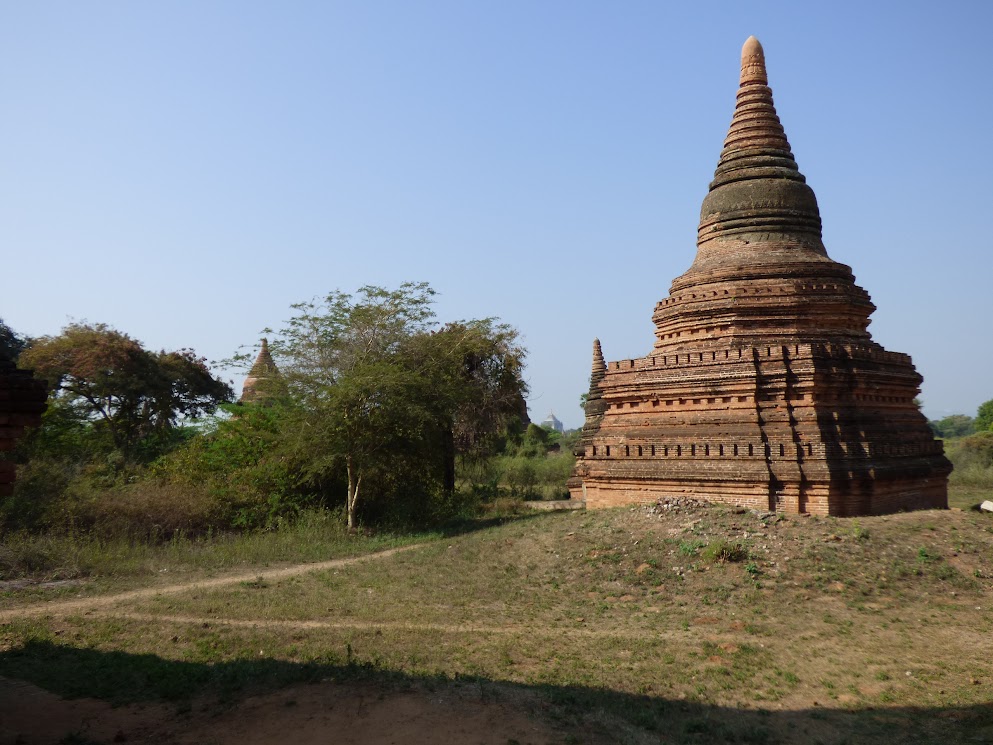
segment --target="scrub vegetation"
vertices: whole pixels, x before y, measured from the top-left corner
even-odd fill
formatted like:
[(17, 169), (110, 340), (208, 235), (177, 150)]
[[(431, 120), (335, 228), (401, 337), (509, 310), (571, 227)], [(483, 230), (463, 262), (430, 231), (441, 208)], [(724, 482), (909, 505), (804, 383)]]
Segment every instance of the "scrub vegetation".
[(105, 708), (99, 720), (118, 724), (105, 735), (66, 729), (63, 742), (110, 742), (139, 718), (147, 741), (227, 741), (221, 722), (260, 728), (275, 720), (266, 705), (298, 708), (300, 722), (326, 710), (326, 696), (365, 708), (367, 691), (389, 711), (401, 697), (443, 698), (452, 723), (484, 703), (524, 727), (503, 739), (519, 743), (529, 721), (540, 725), (548, 743), (982, 742), (993, 730), (990, 668), (993, 596), (993, 517), (974, 508), (993, 494), (993, 435), (957, 418), (944, 442), (953, 464), (949, 509), (850, 519), (787, 516), (691, 502), (590, 512), (531, 513), (526, 500), (565, 498), (576, 434), (562, 435), (522, 421), (524, 353), (513, 330), (491, 319), (436, 324), (427, 285), (405, 285), (394, 292), (372, 287), (303, 304), (270, 345), (281, 371), (260, 403), (230, 405), (231, 393), (191, 351), (151, 353), (127, 335), (100, 325), (73, 325), (57, 337), (27, 341), (0, 323), (0, 352), (32, 363), (51, 381), (52, 398), (42, 426), (20, 442), (17, 491), (0, 505), (0, 677), (55, 693), (38, 704), (37, 722), (52, 721), (79, 696)]
[(368, 543), (338, 527), (339, 544), (329, 540), (329, 555), (368, 555), (362, 562), (334, 565), (229, 565), (231, 571), (177, 556), (141, 593), (124, 595), (111, 585), (24, 589), (6, 592), (0, 612), (0, 675), (26, 680), (68, 696), (91, 696), (120, 707), (165, 701), (176, 711), (210, 719), (230, 710), (252, 717), (259, 700), (293, 685), (370, 684), (384, 696), (411, 690), (452, 697), (467, 686), (508, 706), (527, 705), (532, 718), (555, 721), (563, 742), (966, 742), (992, 727), (989, 659), (993, 587), (993, 521), (972, 510), (926, 511), (857, 520), (773, 515), (711, 505), (664, 510), (647, 507), (503, 518), (454, 535), (425, 535), (401, 553), (368, 556), (390, 543)]
[[(13, 496), (0, 503), (0, 530), (151, 542), (285, 527), (304, 514), (322, 510), (356, 531), (360, 526), (393, 532), (420, 530), (473, 516), (499, 498), (540, 498), (555, 483), (559, 497), (571, 456), (553, 457), (562, 450), (541, 427), (527, 427), (523, 367), (526, 353), (512, 328), (491, 318), (438, 324), (432, 310), (434, 291), (424, 283), (405, 283), (395, 290), (364, 286), (354, 295), (338, 292), (293, 307), (293, 315), (270, 345), (280, 371), (256, 387), (264, 394), (251, 404), (231, 404), (232, 393), (191, 350), (151, 353), (128, 335), (103, 325), (72, 324), (56, 336), (25, 340), (0, 322), (0, 352), (47, 380), (52, 394), (42, 425), (18, 443), (18, 478)], [(250, 356), (228, 362), (251, 362)]]

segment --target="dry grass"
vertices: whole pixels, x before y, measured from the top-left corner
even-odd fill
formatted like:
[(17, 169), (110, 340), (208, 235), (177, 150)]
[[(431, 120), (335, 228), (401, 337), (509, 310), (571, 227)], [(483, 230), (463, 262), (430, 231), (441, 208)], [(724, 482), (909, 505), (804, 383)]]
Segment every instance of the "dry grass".
[[(987, 716), (993, 692), (993, 517), (969, 511), (922, 512), (856, 519), (763, 517), (719, 507), (681, 509), (658, 515), (643, 508), (541, 515), (449, 539), (386, 560), (270, 581), (263, 579), (127, 603), (88, 615), (15, 622), (0, 630), (0, 645), (12, 649), (34, 640), (216, 666), (260, 657), (296, 665), (361, 666), (384, 673), (424, 679), (468, 677), (543, 690), (551, 699), (585, 709), (598, 707), (620, 717), (630, 742), (659, 727), (677, 742), (861, 742), (863, 737), (907, 737), (904, 741), (953, 742), (993, 724)], [(700, 711), (740, 711), (738, 722), (716, 731)], [(760, 712), (786, 712), (794, 717), (765, 720)], [(736, 561), (721, 560), (729, 546)]]
[(993, 487), (983, 487), (971, 485), (966, 485), (952, 484), (949, 488), (949, 507), (966, 510), (970, 509), (978, 505), (985, 500), (993, 500)]
[(137, 488), (103, 490), (76, 504), (74, 520), (88, 528), (88, 532), (102, 536), (128, 536), (141, 540), (153, 542), (176, 535), (197, 535), (207, 533), (210, 526), (224, 523), (222, 516), (227, 507), (218, 499), (211, 496), (206, 488), (195, 488), (184, 485), (149, 479)]
[(273, 530), (188, 537), (179, 531), (166, 541), (142, 541), (123, 535), (104, 537), (87, 533), (50, 535), (7, 533), (0, 544), (0, 611), (32, 601), (55, 601), (61, 598), (94, 597), (135, 588), (194, 581), (226, 572), (360, 555), (396, 546), (437, 538), (439, 534), (375, 535), (348, 532), (340, 514), (312, 510)]

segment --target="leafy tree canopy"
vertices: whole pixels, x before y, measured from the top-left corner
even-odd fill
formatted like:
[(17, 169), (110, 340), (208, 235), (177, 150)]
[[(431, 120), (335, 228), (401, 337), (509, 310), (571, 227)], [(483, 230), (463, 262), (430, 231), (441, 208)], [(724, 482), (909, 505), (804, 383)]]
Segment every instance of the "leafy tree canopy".
[(947, 416), (940, 420), (929, 421), (929, 425), (937, 436), (945, 438), (953, 438), (966, 436), (972, 434), (975, 430), (975, 424), (973, 418), (966, 415), (957, 414)]
[(979, 406), (974, 422), (975, 431), (980, 432), (993, 431), (993, 399), (985, 402)]
[(361, 288), (355, 296), (336, 291), (325, 298), (292, 306), (296, 312), (269, 347), (278, 360), (289, 394), (301, 404), (293, 409), (302, 420), (292, 429), (298, 450), (308, 453), (306, 471), (311, 479), (326, 479), (342, 468), (347, 480), (346, 507), (349, 526), (354, 528), (360, 499), (383, 498), (395, 487), (397, 474), (404, 474), (403, 491), (453, 490), (455, 454), (485, 449), (491, 435), (522, 410), (526, 386), (522, 377), (524, 350), (518, 345), (516, 331), (491, 319), (456, 322), (438, 328), (431, 306), (435, 292), (425, 283), (405, 283), (395, 290), (371, 286)]
[(65, 327), (58, 336), (47, 336), (34, 340), (21, 354), (20, 362), (49, 383), (52, 399), (109, 435), (115, 447), (127, 456), (134, 456), (142, 444), (153, 438), (164, 436), (182, 418), (194, 418), (213, 412), (219, 403), (231, 399), (232, 391), (228, 385), (213, 377), (204, 361), (191, 350), (149, 352), (136, 340), (104, 324), (75, 323)]

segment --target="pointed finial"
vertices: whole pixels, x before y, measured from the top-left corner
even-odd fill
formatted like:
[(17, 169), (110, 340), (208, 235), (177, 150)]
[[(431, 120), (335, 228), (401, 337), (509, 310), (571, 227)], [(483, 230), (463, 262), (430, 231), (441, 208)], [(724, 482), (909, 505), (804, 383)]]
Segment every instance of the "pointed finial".
[(605, 378), (607, 374), (607, 367), (604, 360), (599, 339), (595, 338), (593, 344), (593, 360), (589, 391), (586, 397), (584, 407), (586, 418), (583, 429), (583, 434), (577, 448), (577, 452), (592, 442), (591, 438), (597, 428), (606, 408), (606, 404), (603, 400), (600, 384)]
[[(798, 168), (783, 126), (777, 114), (768, 82), (763, 48), (753, 35), (742, 46), (740, 85), (736, 97), (735, 109), (708, 195), (702, 204), (697, 243), (701, 250), (708, 242), (720, 239), (768, 242), (771, 235), (777, 236), (777, 240), (791, 240), (809, 248), (819, 255), (826, 255), (821, 238), (821, 224), (815, 197)], [(730, 266), (737, 259), (730, 252), (722, 260)]]
[(268, 350), (268, 342), (266, 337), (262, 337), (261, 342), (261, 346), (262, 350)]
[(593, 344), (593, 371), (595, 372), (606, 369), (606, 367), (599, 339), (595, 337)]
[(592, 368), (591, 375), (591, 391), (595, 388), (599, 381), (605, 377), (607, 368), (602, 352), (601, 345), (599, 339), (595, 338), (593, 344)]
[(767, 86), (768, 82), (763, 47), (755, 36), (749, 36), (742, 47), (741, 60), (741, 71), (740, 84), (745, 85), (751, 83), (756, 83)]

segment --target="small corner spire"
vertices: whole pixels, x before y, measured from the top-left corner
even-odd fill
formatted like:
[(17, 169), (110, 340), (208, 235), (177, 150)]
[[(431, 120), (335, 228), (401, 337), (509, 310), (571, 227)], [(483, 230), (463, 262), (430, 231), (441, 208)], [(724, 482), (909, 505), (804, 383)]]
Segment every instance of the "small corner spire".
[(600, 340), (595, 337), (593, 344), (593, 349), (592, 370), (594, 374), (601, 372), (605, 372), (606, 366), (602, 352)]
[(600, 342), (598, 338), (594, 338), (593, 347), (590, 395), (598, 395), (599, 386), (599, 382), (605, 378), (607, 373), (607, 367), (603, 356)]

